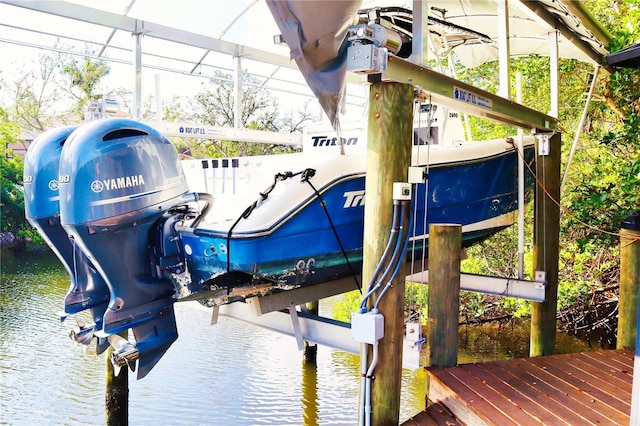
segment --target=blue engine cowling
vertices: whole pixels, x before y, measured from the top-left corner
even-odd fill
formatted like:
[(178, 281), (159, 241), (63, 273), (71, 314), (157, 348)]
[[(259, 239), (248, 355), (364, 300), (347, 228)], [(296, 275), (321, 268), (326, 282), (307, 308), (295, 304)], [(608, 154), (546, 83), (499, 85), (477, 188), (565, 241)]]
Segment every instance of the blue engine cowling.
[[(89, 309), (94, 325), (81, 326), (87, 344), (91, 342), (94, 331), (101, 329), (102, 319), (110, 298), (109, 290), (105, 281), (82, 251), (74, 245), (62, 227), (60, 221), (60, 206), (58, 185), (59, 161), (63, 147), (67, 139), (78, 126), (66, 126), (47, 131), (37, 137), (29, 147), (24, 160), (24, 175), (25, 213), (27, 219), (56, 254), (69, 273), (71, 283), (64, 300), (64, 315), (74, 314)], [(97, 352), (101, 353), (107, 346), (106, 341), (97, 343)]]
[(168, 210), (197, 198), (194, 194), (190, 194), (177, 153), (172, 143), (153, 128), (131, 119), (111, 118), (85, 124), (72, 134), (62, 151), (59, 171), (60, 197), (60, 213), (62, 226), (95, 264), (107, 282), (111, 295), (103, 320), (104, 334), (117, 334), (131, 328), (134, 334), (139, 358), (138, 378), (144, 377), (178, 336), (173, 308), (175, 290), (172, 281), (157, 273), (151, 239), (159, 221)]

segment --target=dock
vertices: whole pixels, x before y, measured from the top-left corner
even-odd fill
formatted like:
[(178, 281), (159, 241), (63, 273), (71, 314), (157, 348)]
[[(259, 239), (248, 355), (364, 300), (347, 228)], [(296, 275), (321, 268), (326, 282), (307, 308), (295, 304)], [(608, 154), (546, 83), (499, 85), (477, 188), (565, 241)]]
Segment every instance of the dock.
[(447, 368), (428, 368), (429, 386), (428, 395), (433, 404), (424, 412), (405, 422), (403, 426), (434, 425), (528, 425), (535, 424), (558, 425), (611, 425), (615, 424), (629, 425), (630, 417), (634, 354), (633, 350), (605, 350), (597, 351), (468, 364)]

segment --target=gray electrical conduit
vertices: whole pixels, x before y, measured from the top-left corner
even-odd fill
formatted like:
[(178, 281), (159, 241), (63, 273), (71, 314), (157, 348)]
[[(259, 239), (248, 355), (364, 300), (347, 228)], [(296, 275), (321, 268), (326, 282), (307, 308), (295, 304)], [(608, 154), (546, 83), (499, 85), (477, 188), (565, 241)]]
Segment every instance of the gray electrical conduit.
[[(407, 247), (411, 220), (409, 226), (405, 226), (406, 209), (410, 207), (410, 202), (394, 200), (393, 223), (388, 243), (374, 273), (367, 293), (361, 302), (359, 312), (363, 314), (366, 310), (366, 301), (386, 280), (386, 285), (376, 301), (375, 305), (371, 312), (375, 314), (382, 297), (399, 271), (399, 267), (403, 260), (403, 255)], [(360, 426), (371, 426), (371, 382), (378, 359), (378, 342), (373, 343), (373, 356), (370, 364), (367, 368), (368, 360), (367, 343), (362, 343), (361, 350), (361, 381)], [(376, 277), (386, 262), (387, 264), (381, 278), (376, 283)], [(388, 253), (391, 246), (395, 246), (391, 259), (387, 262)]]

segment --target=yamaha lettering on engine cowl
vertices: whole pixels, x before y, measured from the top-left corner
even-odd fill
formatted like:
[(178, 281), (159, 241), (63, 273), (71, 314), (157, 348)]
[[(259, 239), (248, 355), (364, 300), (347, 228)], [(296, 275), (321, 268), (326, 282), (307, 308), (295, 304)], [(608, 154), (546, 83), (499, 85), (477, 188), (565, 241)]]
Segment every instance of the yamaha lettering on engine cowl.
[[(59, 168), (60, 213), (61, 223), (68, 235), (92, 261), (106, 282), (110, 293), (110, 299), (103, 317), (101, 336), (108, 336), (115, 350), (111, 360), (116, 367), (126, 365), (134, 366), (133, 361), (138, 358), (138, 378), (145, 377), (177, 337), (177, 331), (173, 307), (175, 292), (173, 282), (162, 274), (166, 263), (154, 236), (158, 227), (162, 230), (164, 221), (187, 217), (188, 210), (184, 204), (197, 200), (197, 195), (189, 192), (176, 151), (171, 142), (154, 129), (131, 119), (109, 118), (88, 123), (73, 132), (62, 150)], [(135, 348), (115, 335), (132, 328), (135, 339)], [(173, 249), (170, 256), (179, 258)]]

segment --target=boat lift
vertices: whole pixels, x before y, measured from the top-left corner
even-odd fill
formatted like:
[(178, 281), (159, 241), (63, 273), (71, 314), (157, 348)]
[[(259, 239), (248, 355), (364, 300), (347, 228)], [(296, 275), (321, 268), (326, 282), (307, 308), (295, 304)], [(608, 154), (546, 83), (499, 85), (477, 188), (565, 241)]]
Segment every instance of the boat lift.
[[(315, 286), (299, 288), (276, 294), (252, 297), (245, 302), (235, 302), (227, 305), (213, 306), (212, 323), (216, 325), (219, 315), (295, 337), (300, 351), (304, 346), (304, 341), (330, 347), (354, 354), (360, 354), (360, 344), (351, 338), (351, 324), (308, 313), (302, 308), (305, 303), (326, 298), (358, 289), (354, 279), (350, 277)], [(545, 300), (545, 272), (538, 272), (533, 281), (468, 274), (461, 274), (461, 290), (512, 297), (541, 302)], [(417, 325), (407, 324), (403, 347), (403, 368), (416, 369), (421, 366), (419, 358), (421, 335)], [(407, 282), (428, 284), (428, 271), (414, 273), (406, 277)]]
[[(523, 128), (545, 136), (557, 130), (557, 119), (553, 116), (536, 111), (505, 98), (469, 85), (431, 70), (419, 64), (423, 55), (415, 54), (414, 62), (390, 56), (384, 70), (373, 68), (352, 68), (358, 74), (348, 74), (347, 82), (359, 82), (380, 80), (407, 83), (417, 86), (433, 101), (475, 115)], [(141, 35), (179, 43), (229, 55), (235, 57), (239, 67), (243, 58), (261, 61), (291, 70), (296, 67), (289, 58), (241, 45), (75, 4), (63, 2), (0, 0), (5, 4), (108, 27), (136, 35), (133, 47), (135, 75), (139, 76), (144, 65), (140, 60), (142, 48)], [(252, 299), (245, 307), (237, 303), (214, 310), (214, 319), (217, 314), (247, 320), (250, 312), (259, 313), (255, 318), (280, 317), (283, 309), (290, 325), (280, 327), (284, 333), (289, 326), (298, 340), (324, 340), (324, 335), (332, 335), (331, 329), (338, 330), (345, 327), (320, 319), (311, 319), (293, 307), (345, 291), (337, 282), (311, 288), (288, 291), (282, 294)], [(461, 283), (462, 289), (527, 298), (538, 301), (544, 300), (544, 275), (537, 275), (534, 281), (472, 276), (464, 275)], [(579, 30), (594, 33), (594, 37), (579, 37), (572, 40), (588, 59), (601, 58), (604, 49), (594, 41), (601, 37), (598, 27), (583, 7), (571, 2), (564, 2), (585, 25)], [(556, 15), (545, 1), (519, 2), (531, 10), (538, 20), (558, 26), (558, 31), (569, 38), (577, 31)], [(225, 137), (230, 139), (260, 141), (265, 136), (245, 129), (230, 129), (220, 134), (218, 129), (202, 128), (205, 138)], [(553, 58), (551, 63), (558, 63), (558, 34), (551, 30), (549, 38)], [(267, 140), (267, 143), (298, 144), (296, 137), (289, 135)], [(510, 2), (502, 0), (497, 2), (502, 8), (502, 25), (508, 25), (509, 14), (503, 10)], [(422, 35), (414, 38), (414, 51), (426, 51)], [(186, 135), (173, 125), (162, 124), (168, 135)], [(411, 282), (426, 282), (426, 273), (419, 272), (408, 277)], [(139, 86), (141, 82), (137, 77), (134, 105), (141, 105)], [(304, 331), (307, 323), (321, 324), (317, 333)], [(414, 10), (426, 16), (422, 1), (414, 1)], [(507, 49), (506, 32), (500, 48)], [(557, 80), (551, 83), (557, 94)], [(415, 27), (419, 32), (425, 20)], [(335, 342), (335, 346), (348, 347), (344, 344)], [(277, 328), (267, 322), (264, 327)], [(501, 72), (501, 76), (508, 76), (508, 72)], [(332, 345), (329, 338), (325, 344)], [(501, 93), (509, 93), (502, 88)]]
[[(484, 91), (462, 82), (409, 61), (390, 56), (384, 70), (355, 68), (351, 63), (349, 82), (364, 82), (363, 74), (375, 78), (411, 83), (421, 88), (424, 94), (436, 103), (490, 119), (543, 132), (554, 131), (557, 123), (556, 119), (489, 92)], [(250, 307), (240, 307), (242, 302), (214, 309), (214, 318), (219, 314), (296, 336), (299, 343), (303, 340), (312, 341), (341, 349), (348, 347), (338, 339), (335, 343), (319, 336), (338, 336), (346, 326), (323, 318), (302, 314), (298, 315), (293, 307), (302, 305), (309, 301), (318, 300), (353, 289), (341, 282), (336, 281), (322, 285), (288, 291), (281, 294), (252, 298)], [(160, 129), (166, 136), (208, 139), (222, 139), (291, 145), (301, 144), (299, 135), (273, 133), (240, 128), (228, 128), (188, 123), (171, 123), (161, 122)], [(180, 41), (190, 45), (235, 55), (240, 51), (243, 57), (260, 60), (283, 67), (292, 67), (292, 62), (282, 57), (231, 43), (165, 27), (144, 21), (145, 36), (175, 41)], [(471, 275), (463, 275), (460, 289), (491, 294), (498, 294), (538, 301), (544, 301), (544, 276), (540, 275), (533, 281)], [(98, 24), (112, 22), (115, 15), (107, 12), (94, 13), (88, 8), (77, 4), (65, 9), (47, 2), (31, 2), (27, 5), (3, 0), (4, 2), (71, 18), (86, 20)], [(139, 34), (138, 27), (143, 24), (138, 20), (128, 17), (120, 17), (115, 28)], [(428, 271), (415, 273), (407, 277), (409, 282), (428, 283)], [(303, 328), (294, 325), (301, 320), (317, 328), (316, 334), (306, 335), (300, 333)], [(142, 48), (137, 37), (134, 51), (138, 57)], [(289, 312), (290, 320), (281, 322), (282, 310)], [(352, 352), (358, 353), (357, 342), (351, 342)], [(137, 69), (142, 65), (137, 60), (134, 64)]]

